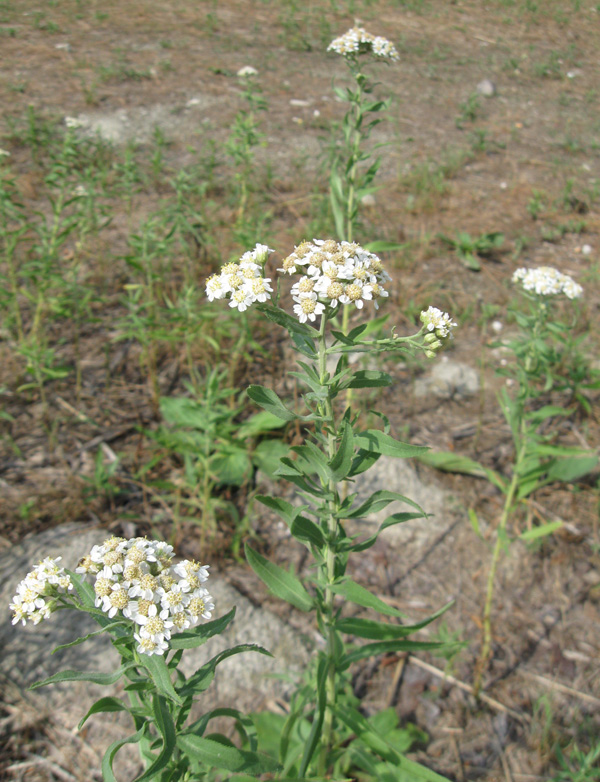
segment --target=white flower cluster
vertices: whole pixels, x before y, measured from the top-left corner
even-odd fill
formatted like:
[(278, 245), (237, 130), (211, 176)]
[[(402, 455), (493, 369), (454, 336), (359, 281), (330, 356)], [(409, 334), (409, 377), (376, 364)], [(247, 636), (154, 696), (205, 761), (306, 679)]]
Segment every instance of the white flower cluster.
[(83, 120), (75, 117), (69, 116), (64, 117), (64, 123), (66, 127), (73, 130), (82, 128), (84, 124)]
[(265, 245), (257, 244), (254, 250), (246, 252), (237, 263), (232, 262), (224, 265), (221, 269), (219, 274), (212, 275), (206, 282), (206, 294), (210, 301), (230, 296), (229, 307), (236, 307), (241, 313), (256, 302), (264, 302), (269, 299), (273, 289), (269, 284), (271, 280), (263, 277), (263, 269), (269, 253), (274, 252)]
[(94, 546), (90, 554), (81, 560), (75, 572), (94, 576), (95, 605), (111, 618), (122, 615), (138, 626), (134, 636), (138, 644), (137, 651), (146, 655), (161, 654), (168, 650), (171, 636), (196, 625), (202, 619), (209, 619), (214, 606), (211, 596), (202, 585), (208, 578), (208, 568), (190, 559), (173, 565), (173, 546), (161, 541), (152, 541), (141, 537), (130, 539), (111, 537), (99, 546)]
[(293, 310), (301, 322), (313, 321), (324, 312), (326, 307), (335, 309), (340, 305), (354, 304), (359, 309), (363, 307), (364, 301), (372, 301), (378, 309), (377, 299), (387, 297), (388, 293), (382, 286), (391, 279), (384, 269), (381, 260), (374, 254), (354, 243), (317, 240), (302, 242), (283, 262), (282, 268), (277, 271), (289, 274), (303, 273), (301, 277), (293, 286), (291, 290), (295, 304)]
[(542, 266), (534, 269), (520, 268), (513, 273), (512, 282), (521, 282), (523, 288), (527, 291), (533, 292), (538, 295), (545, 296), (564, 294), (567, 298), (572, 299), (581, 297), (584, 289), (570, 277), (551, 267)]
[(35, 625), (50, 615), (56, 607), (57, 596), (73, 589), (70, 577), (58, 563), (62, 557), (54, 559), (48, 557), (38, 564), (17, 586), (17, 592), (9, 606), (13, 613), (12, 625), (17, 624), (20, 620), (24, 626), (29, 619)]
[(249, 78), (258, 75), (258, 72), (253, 66), (247, 65), (240, 68), (237, 72), (237, 76), (241, 78)]
[(435, 351), (443, 346), (445, 342), (453, 338), (452, 329), (457, 327), (457, 323), (453, 321), (450, 315), (434, 307), (430, 306), (427, 310), (421, 312), (420, 317), (426, 331), (424, 341), (426, 346), (425, 355), (430, 358), (435, 355)]
[(343, 35), (333, 40), (329, 45), (327, 51), (332, 51), (345, 56), (348, 55), (372, 52), (376, 56), (394, 61), (398, 60), (399, 56), (397, 50), (391, 42), (385, 38), (380, 36), (374, 36), (361, 27), (355, 27), (350, 29)]

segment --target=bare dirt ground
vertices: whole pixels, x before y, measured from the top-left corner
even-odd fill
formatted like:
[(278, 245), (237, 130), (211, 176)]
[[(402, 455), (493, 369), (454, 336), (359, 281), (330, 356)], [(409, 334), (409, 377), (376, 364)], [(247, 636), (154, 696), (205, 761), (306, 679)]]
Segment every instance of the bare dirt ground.
[[(395, 42), (401, 62), (377, 69), (377, 95), (392, 97), (391, 109), (373, 141), (386, 141), (374, 205), (364, 207), (361, 242), (382, 239), (402, 243), (403, 250), (386, 258), (396, 283), (387, 311), (401, 333), (430, 302), (452, 312), (461, 325), (450, 356), (479, 370), (481, 387), (478, 396), (443, 400), (415, 396), (416, 367), (390, 366), (398, 383), (377, 404), (412, 442), (468, 455), (503, 472), (510, 462), (510, 437), (494, 395), (502, 381), (493, 373), (499, 358), (489, 347), (494, 319), (510, 330), (504, 314), (514, 294), (508, 280), (516, 267), (549, 264), (573, 276), (585, 289), (578, 323), (590, 361), (598, 346), (600, 219), (600, 6), (593, 2), (496, 0), (316, 3), (219, 1), (48, 2), (0, 0), (0, 101), (4, 122), (0, 146), (9, 151), (21, 198), (34, 210), (41, 202), (42, 178), (22, 140), (28, 108), (52, 122), (71, 115), (102, 131), (120, 150), (133, 141), (150, 158), (157, 126), (165, 139), (165, 165), (173, 171), (197, 159), (211, 160), (207, 207), (218, 242), (198, 257), (196, 272), (203, 279), (238, 248), (228, 230), (234, 211), (224, 196), (227, 161), (221, 144), (243, 103), (236, 73), (244, 65), (256, 67), (268, 109), (260, 118), (265, 141), (258, 158), (269, 243), (281, 257), (320, 227), (331, 129), (344, 115), (330, 85), (347, 83), (343, 61), (324, 52), (329, 41), (352, 25), (355, 13), (368, 29)], [(557, 771), (553, 747), (574, 741), (586, 750), (597, 743), (600, 712), (600, 591), (597, 474), (578, 485), (550, 485), (535, 495), (517, 526), (561, 518), (565, 529), (532, 550), (518, 544), (502, 562), (497, 591), (493, 658), (484, 692), (498, 704), (476, 704), (464, 690), (411, 660), (386, 659), (359, 673), (356, 684), (367, 708), (391, 704), (431, 736), (417, 757), (452, 780), (548, 780)], [(78, 399), (70, 381), (49, 384), (50, 426), (34, 393), (18, 394), (20, 366), (8, 340), (0, 336), (0, 399), (11, 420), (0, 420), (0, 542), (6, 550), (23, 536), (68, 521), (95, 521), (108, 529), (144, 534), (169, 527), (151, 488), (133, 477), (149, 457), (141, 429), (157, 425), (135, 344), (112, 341), (122, 304), (128, 234), (169, 192), (158, 187), (140, 189), (128, 215), (113, 204), (114, 220), (87, 253), (87, 278), (105, 293), (102, 307), (80, 335), (83, 383)], [(420, 467), (421, 478), (454, 496), (447, 531), (411, 561), (396, 547), (375, 547), (365, 560), (363, 576), (369, 585), (408, 610), (424, 613), (453, 597), (458, 602), (445, 618), (447, 633), (470, 642), (448, 670), (459, 682), (471, 682), (480, 639), (480, 618), (492, 530), (501, 510), (501, 496), (482, 480), (440, 475)], [(196, 553), (239, 586), (260, 589), (228, 550), (232, 529), (222, 530), (200, 555), (198, 529), (190, 525), (179, 533), (180, 554)], [(500, 230), (505, 245), (474, 274), (437, 236), (461, 230), (473, 237)], [(279, 336), (260, 336), (272, 359), (259, 354), (239, 368), (237, 383), (278, 383), (283, 346)], [(90, 496), (88, 481), (98, 446), (119, 454), (123, 494)], [(588, 392), (592, 412), (578, 409), (559, 433), (564, 443), (599, 448), (596, 392)], [(24, 721), (27, 727), (8, 736), (4, 768), (53, 738), (40, 723)], [(162, 393), (182, 392), (185, 369), (179, 353), (166, 351), (158, 365)], [(300, 553), (282, 546), (269, 519), (255, 518), (253, 527), (280, 561), (298, 560)], [(51, 769), (28, 769), (6, 778), (59, 779)], [(469, 507), (477, 512), (489, 541), (478, 540), (467, 520)], [(67, 363), (73, 357), (73, 336), (65, 326), (60, 352)], [(494, 96), (473, 98), (483, 78), (495, 83)], [(2, 724), (10, 731), (12, 706), (6, 707)], [(444, 669), (444, 660), (424, 657), (426, 663)]]

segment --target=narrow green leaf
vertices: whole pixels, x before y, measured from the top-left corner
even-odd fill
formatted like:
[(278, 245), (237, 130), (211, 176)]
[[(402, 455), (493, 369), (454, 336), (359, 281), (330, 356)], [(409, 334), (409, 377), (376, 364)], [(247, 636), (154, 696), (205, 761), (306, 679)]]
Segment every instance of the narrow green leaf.
[(314, 601), (299, 580), (293, 575), (268, 560), (246, 545), (245, 549), (247, 561), (255, 572), (273, 593), (303, 611), (310, 611), (313, 607)]
[(476, 535), (480, 538), (482, 538), (478, 517), (474, 509), (470, 508), (468, 511), (468, 514), (471, 525)]
[(299, 506), (295, 506), (288, 502), (280, 498), (277, 498), (266, 495), (256, 495), (256, 499), (264, 505), (277, 513), (289, 526), (300, 513), (308, 507), (307, 505)]
[(296, 414), (287, 409), (274, 391), (265, 387), (258, 385), (251, 385), (247, 390), (248, 396), (257, 404), (278, 418), (284, 421), (291, 421), (297, 418)]
[(261, 753), (256, 753), (227, 746), (211, 739), (197, 736), (193, 734), (184, 733), (177, 736), (177, 746), (188, 756), (210, 768), (219, 768), (234, 772), (248, 771), (252, 774), (274, 773), (280, 768), (279, 764), (271, 758)]
[(237, 437), (242, 440), (260, 435), (265, 434), (273, 430), (282, 428), (285, 424), (280, 418), (265, 410), (254, 414), (242, 423), (237, 431)]
[(371, 370), (357, 370), (353, 375), (348, 383), (342, 385), (346, 388), (370, 388), (383, 387), (392, 385), (393, 381), (390, 375), (384, 372)]
[(119, 699), (115, 697), (110, 696), (101, 698), (95, 702), (78, 724), (77, 730), (81, 730), (81, 729), (90, 716), (99, 713), (123, 711), (127, 711), (128, 710), (124, 703)]
[(163, 746), (158, 756), (134, 782), (148, 782), (156, 778), (156, 775), (167, 766), (172, 756), (176, 746), (176, 732), (174, 723), (164, 698), (160, 696), (154, 696), (152, 706), (155, 723), (163, 739)]
[(585, 453), (577, 456), (557, 457), (548, 470), (548, 478), (552, 480), (558, 480), (564, 482), (573, 482), (578, 480), (593, 471), (598, 466), (598, 456), (594, 454)]
[(519, 539), (525, 542), (529, 542), (552, 534), (556, 531), (564, 526), (562, 521), (558, 520), (549, 522), (542, 525), (536, 526), (531, 529), (524, 532), (519, 535)]
[(126, 627), (126, 623), (122, 621), (113, 621), (115, 622), (110, 622), (103, 628), (97, 631), (91, 632), (84, 636), (80, 637), (73, 641), (68, 643), (59, 645), (52, 650), (52, 654), (58, 651), (78, 645), (92, 637), (97, 636), (118, 626), (122, 627)]
[(234, 607), (226, 614), (219, 618), (197, 626), (190, 630), (174, 634), (170, 641), (170, 647), (175, 650), (180, 649), (188, 649), (197, 647), (202, 645), (212, 636), (222, 633), (228, 626), (235, 616), (236, 608)]
[(344, 669), (348, 667), (353, 663), (361, 659), (391, 652), (410, 651), (420, 651), (441, 648), (449, 645), (437, 642), (424, 642), (404, 640), (387, 640), (364, 645), (344, 655), (340, 663), (340, 668)]
[(123, 739), (119, 739), (109, 746), (103, 757), (102, 764), (102, 775), (105, 782), (117, 782), (112, 769), (114, 758), (119, 750), (126, 744), (131, 743), (135, 744), (141, 740), (146, 729), (146, 724), (135, 733)]
[(450, 602), (441, 609), (425, 619), (417, 623), (410, 625), (402, 625), (352, 617), (342, 618), (335, 623), (335, 628), (341, 632), (363, 638), (378, 640), (389, 640), (406, 637), (428, 625), (448, 610), (454, 604)]
[(317, 706), (310, 733), (306, 743), (298, 774), (302, 778), (307, 771), (321, 735), (326, 706), (327, 675), (329, 666), (328, 661), (325, 655), (321, 654), (318, 661), (317, 668)]
[(360, 552), (366, 550), (374, 545), (378, 538), (380, 533), (389, 527), (397, 524), (412, 520), (426, 517), (425, 513), (415, 513), (406, 512), (402, 513), (396, 513), (388, 516), (375, 533), (362, 541), (356, 542), (348, 542), (344, 541), (339, 550), (344, 550), (356, 552)]
[(140, 655), (138, 657), (137, 664), (147, 670), (155, 686), (160, 693), (170, 700), (179, 705), (183, 704), (182, 700), (175, 690), (171, 678), (171, 673), (163, 656), (161, 655)]
[(367, 430), (359, 434), (355, 435), (355, 441), (358, 446), (368, 451), (399, 458), (403, 458), (419, 456), (429, 449), (423, 446), (416, 446), (396, 440), (392, 437), (378, 430)]
[(329, 466), (333, 480), (337, 482), (346, 478), (350, 472), (354, 451), (354, 439), (351, 425), (348, 422), (344, 422), (342, 436), (338, 450), (330, 462)]
[(249, 652), (253, 652), (272, 657), (271, 653), (263, 647), (256, 644), (241, 644), (223, 651), (216, 655), (195, 672), (179, 689), (182, 696), (196, 695), (207, 689), (213, 679), (215, 670), (218, 665), (226, 659), (241, 653)]
[(419, 510), (422, 515), (426, 516), (425, 511), (416, 503), (412, 500), (396, 492), (384, 490), (380, 490), (373, 493), (369, 499), (359, 506), (344, 514), (344, 518), (349, 519), (358, 519), (363, 518), (373, 513), (377, 513), (392, 502), (397, 501), (403, 502)]
[(294, 520), (291, 525), (290, 530), (293, 536), (298, 540), (309, 543), (319, 548), (325, 544), (325, 538), (320, 528), (313, 522), (307, 518), (299, 515)]
[(106, 673), (82, 672), (71, 670), (62, 671), (47, 678), (31, 685), (29, 689), (33, 690), (46, 685), (66, 681), (86, 681), (101, 685), (110, 685), (116, 683), (126, 671), (133, 667), (137, 663), (131, 662), (121, 666), (111, 673)]
[(419, 456), (419, 461), (440, 470), (450, 472), (471, 475), (471, 476), (487, 478), (491, 483), (504, 492), (505, 482), (501, 475), (496, 472), (465, 456), (449, 452), (429, 452)]
[(403, 778), (412, 782), (449, 782), (446, 778), (439, 775), (424, 766), (410, 760), (394, 749), (393, 745), (377, 734), (371, 727), (366, 719), (355, 709), (344, 706), (344, 708), (336, 708), (336, 715), (344, 724), (348, 726), (355, 735), (376, 753), (393, 764), (395, 768), (403, 773)]
[(360, 585), (350, 579), (348, 579), (339, 583), (333, 584), (331, 588), (334, 593), (342, 596), (351, 602), (366, 608), (372, 608), (385, 615), (401, 618), (406, 617), (401, 612), (392, 607)]

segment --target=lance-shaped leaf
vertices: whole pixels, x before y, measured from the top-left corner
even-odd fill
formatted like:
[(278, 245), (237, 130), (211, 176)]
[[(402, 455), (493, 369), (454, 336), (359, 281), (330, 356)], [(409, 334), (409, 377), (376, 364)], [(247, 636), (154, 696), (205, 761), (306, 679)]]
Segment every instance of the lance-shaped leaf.
[(352, 617), (341, 618), (335, 623), (335, 627), (338, 631), (364, 638), (376, 640), (389, 640), (406, 637), (428, 625), (448, 610), (454, 603), (450, 602), (441, 609), (420, 622), (410, 625), (402, 625)]
[(264, 754), (242, 750), (226, 745), (214, 740), (187, 733), (181, 733), (177, 738), (177, 746), (189, 757), (198, 763), (213, 768), (225, 769), (232, 772), (240, 772), (247, 771), (252, 774), (263, 774), (276, 772), (281, 766), (276, 761)]
[(341, 440), (337, 451), (329, 463), (330, 474), (335, 483), (346, 478), (351, 470), (354, 452), (354, 439), (351, 425), (347, 421), (343, 421), (343, 430)]
[(345, 654), (340, 661), (340, 669), (343, 670), (348, 667), (353, 663), (361, 659), (391, 652), (414, 651), (420, 651), (448, 647), (448, 644), (436, 642), (423, 642), (400, 639), (401, 640), (389, 640), (372, 643), (361, 646)]
[(300, 506), (296, 506), (280, 498), (277, 498), (265, 495), (257, 495), (256, 499), (267, 507), (274, 511), (290, 526), (298, 515), (310, 506), (304, 505)]
[(156, 775), (168, 765), (176, 745), (176, 732), (174, 723), (164, 698), (160, 696), (154, 696), (152, 704), (154, 720), (157, 727), (163, 740), (163, 746), (158, 756), (134, 782), (149, 782), (156, 779)]
[(383, 387), (392, 385), (393, 381), (390, 375), (386, 372), (371, 370), (357, 370), (348, 381), (341, 384), (341, 388), (372, 388)]
[(324, 454), (316, 447), (314, 443), (309, 442), (304, 445), (292, 447), (292, 451), (297, 454), (297, 458), (293, 463), (295, 469), (308, 476), (316, 473), (319, 477), (322, 483), (326, 485), (332, 477), (332, 473), (326, 458)]
[(426, 514), (418, 513), (403, 512), (392, 514), (387, 517), (374, 534), (363, 540), (356, 542), (344, 541), (339, 550), (343, 550), (356, 552), (360, 552), (366, 550), (374, 545), (378, 538), (380, 533), (389, 527), (404, 522), (426, 517)]
[(110, 622), (101, 629), (97, 631), (91, 632), (68, 643), (59, 645), (52, 650), (52, 654), (58, 651), (78, 645), (84, 642), (90, 638), (101, 634), (106, 631), (114, 630), (118, 627), (126, 628), (127, 623), (121, 620), (118, 621)]
[(183, 704), (182, 700), (175, 690), (171, 678), (171, 673), (163, 656), (161, 655), (146, 655), (140, 654), (138, 657), (138, 664), (145, 668), (150, 676), (157, 690), (168, 699), (179, 705)]
[(223, 632), (234, 618), (236, 610), (234, 606), (227, 614), (219, 618), (197, 626), (190, 630), (174, 634), (169, 642), (172, 649), (188, 649), (200, 646), (206, 642), (210, 637)]
[(455, 473), (465, 474), (477, 477), (482, 477), (486, 478), (494, 485), (504, 492), (505, 486), (505, 480), (501, 475), (492, 469), (484, 466), (478, 462), (464, 456), (450, 452), (429, 452), (423, 454), (418, 457), (421, 462), (440, 470)]
[(348, 578), (348, 579), (332, 585), (331, 588), (334, 593), (342, 596), (351, 602), (366, 608), (372, 608), (385, 615), (401, 618), (405, 618), (404, 614), (386, 603), (378, 597), (370, 592), (365, 588)]
[(116, 683), (125, 672), (136, 665), (134, 661), (121, 666), (111, 673), (79, 672), (81, 671), (68, 670), (62, 671), (47, 678), (31, 685), (29, 689), (36, 689), (40, 687), (55, 683), (69, 681), (85, 681), (101, 685), (110, 685)]
[(110, 696), (101, 698), (95, 702), (78, 724), (77, 730), (81, 730), (81, 729), (90, 716), (99, 713), (125, 711), (129, 710), (124, 703), (119, 699), (115, 697)]
[(285, 328), (291, 335), (296, 334), (302, 335), (308, 338), (318, 338), (319, 334), (318, 330), (312, 327), (307, 324), (303, 324), (283, 310), (278, 308), (267, 305), (259, 306), (260, 311), (271, 321)]
[(410, 780), (410, 782), (449, 782), (446, 778), (439, 775), (424, 766), (410, 760), (396, 750), (391, 743), (374, 731), (372, 727), (361, 713), (345, 704), (344, 707), (337, 707), (335, 711), (338, 718), (343, 723), (372, 750), (383, 758), (391, 763), (403, 774), (402, 779)]
[(355, 442), (359, 447), (368, 451), (399, 458), (416, 457), (426, 452), (428, 448), (424, 446), (416, 446), (396, 440), (392, 437), (379, 430), (367, 430), (355, 436)]
[(183, 685), (179, 687), (180, 692), (183, 697), (200, 693), (207, 689), (214, 677), (214, 673), (216, 668), (221, 662), (230, 657), (241, 653), (250, 652), (255, 652), (268, 656), (272, 656), (270, 652), (263, 647), (255, 644), (241, 644), (223, 651), (216, 655), (210, 660), (198, 669)]
[(310, 543), (318, 548), (322, 547), (325, 543), (325, 539), (323, 533), (318, 525), (304, 516), (298, 515), (294, 520), (290, 528), (291, 533), (296, 539), (306, 543)]
[(283, 421), (291, 421), (297, 418), (296, 414), (289, 410), (283, 403), (274, 391), (263, 386), (257, 385), (251, 385), (247, 390), (248, 396), (261, 407)]
[(144, 725), (135, 733), (123, 739), (119, 739), (109, 746), (103, 757), (101, 769), (102, 769), (102, 776), (105, 782), (117, 782), (117, 781), (112, 769), (114, 758), (119, 750), (126, 744), (131, 743), (135, 744), (141, 740), (146, 729), (147, 725)]
[(317, 708), (309, 736), (307, 740), (299, 770), (299, 776), (303, 777), (306, 773), (322, 732), (322, 728), (326, 707), (326, 697), (328, 665), (328, 660), (322, 653), (318, 660), (317, 669)]
[(525, 542), (529, 542), (552, 534), (563, 527), (563, 522), (559, 520), (555, 520), (535, 527), (520, 534), (519, 539)]
[(400, 501), (409, 505), (417, 509), (424, 518), (428, 514), (414, 501), (396, 492), (384, 490), (380, 490), (373, 493), (369, 499), (359, 506), (345, 513), (344, 518), (349, 519), (356, 519), (363, 518), (373, 513), (376, 513), (388, 506), (392, 501)]
[(310, 611), (313, 607), (314, 601), (299, 580), (294, 575), (268, 560), (246, 545), (245, 549), (247, 561), (255, 572), (268, 587), (272, 593), (303, 611)]

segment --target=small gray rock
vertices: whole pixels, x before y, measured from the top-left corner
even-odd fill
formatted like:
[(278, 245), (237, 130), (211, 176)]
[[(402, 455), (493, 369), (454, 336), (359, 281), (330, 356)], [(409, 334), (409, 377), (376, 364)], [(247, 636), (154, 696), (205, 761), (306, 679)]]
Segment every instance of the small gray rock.
[(420, 397), (432, 395), (442, 399), (463, 399), (477, 394), (479, 390), (479, 375), (475, 369), (461, 362), (442, 357), (427, 374), (416, 380), (414, 388), (415, 396)]
[(486, 78), (481, 81), (477, 85), (476, 89), (477, 93), (485, 97), (492, 97), (496, 95), (497, 89), (494, 83), (490, 80)]

